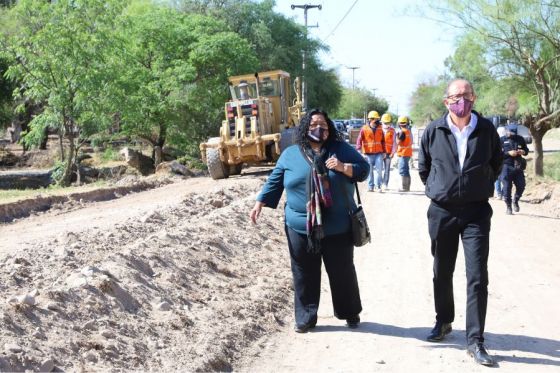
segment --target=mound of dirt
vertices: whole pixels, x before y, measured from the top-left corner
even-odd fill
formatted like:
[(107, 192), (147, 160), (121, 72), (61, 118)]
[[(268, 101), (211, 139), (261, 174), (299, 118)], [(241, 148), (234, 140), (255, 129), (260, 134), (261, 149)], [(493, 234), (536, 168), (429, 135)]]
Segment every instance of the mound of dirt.
[(81, 192), (70, 193), (64, 195), (38, 196), (9, 203), (0, 203), (0, 223), (10, 222), (16, 219), (27, 217), (34, 213), (47, 211), (52, 208), (69, 211), (77, 207), (82, 207), (85, 202), (92, 202), (105, 201), (121, 197), (128, 194), (158, 187), (172, 182), (173, 178), (164, 176), (162, 177), (157, 176), (149, 178), (139, 179), (133, 176), (129, 176), (119, 180), (112, 186)]
[(0, 350), (0, 371), (49, 370), (53, 369), (98, 371), (121, 370), (191, 371), (230, 370), (234, 357), (253, 340), (282, 326), (290, 312), (291, 282), (285, 239), (282, 229), (282, 209), (268, 211), (261, 217), (258, 228), (252, 227), (247, 217), (260, 183), (255, 183), (251, 190), (246, 185), (220, 188), (210, 192), (189, 194), (179, 206), (154, 211), (103, 231), (93, 228), (86, 231), (68, 233), (44, 243), (33, 252), (7, 256), (0, 264)]
[(527, 187), (521, 199), (522, 201), (534, 204), (539, 204), (553, 217), (560, 218), (560, 183), (554, 181), (542, 179), (542, 178), (537, 179), (530, 177), (527, 180)]

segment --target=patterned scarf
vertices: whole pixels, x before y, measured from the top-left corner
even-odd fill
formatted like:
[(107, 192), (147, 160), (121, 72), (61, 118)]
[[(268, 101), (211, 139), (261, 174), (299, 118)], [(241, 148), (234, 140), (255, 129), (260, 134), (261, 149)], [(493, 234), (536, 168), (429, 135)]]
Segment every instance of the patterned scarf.
[(333, 204), (328, 174), (328, 170), (325, 165), (327, 157), (327, 152), (325, 148), (322, 148), (320, 153), (314, 153), (310, 147), (304, 147), (303, 151), (311, 163), (311, 169), (309, 177), (306, 183), (307, 201), (307, 218), (306, 227), (308, 242), (308, 252), (313, 253), (319, 253), (321, 250), (321, 240), (325, 236), (323, 228), (322, 213), (322, 208), (329, 208)]

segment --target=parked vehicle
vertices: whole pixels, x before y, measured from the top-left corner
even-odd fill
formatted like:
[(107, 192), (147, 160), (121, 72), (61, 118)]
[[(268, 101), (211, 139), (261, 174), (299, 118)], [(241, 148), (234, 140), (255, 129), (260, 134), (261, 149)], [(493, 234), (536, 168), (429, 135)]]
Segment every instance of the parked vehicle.
[[(532, 137), (530, 133), (530, 131), (526, 126), (516, 123), (509, 123), (512, 124), (516, 124), (517, 126), (517, 134), (523, 137), (527, 145), (532, 143)], [(497, 130), (500, 137), (501, 137), (506, 135), (506, 131), (505, 127), (508, 125), (502, 125), (497, 128)]]
[(341, 132), (346, 131), (346, 125), (344, 120), (338, 119), (333, 119), (333, 123), (334, 123), (336, 129)]
[(500, 137), (505, 136), (505, 127), (509, 124), (516, 124), (518, 127), (518, 135), (522, 136), (527, 144), (532, 144), (532, 136), (529, 129), (525, 126), (516, 122), (515, 120), (507, 119), (505, 116), (495, 115), (493, 116), (489, 116), (485, 118), (489, 119), (493, 123)]
[(359, 119), (349, 119), (347, 122), (347, 126), (346, 128), (348, 132), (353, 129), (360, 129), (364, 124), (363, 120)]
[(361, 128), (362, 128), (364, 124), (363, 120), (359, 119), (349, 119), (348, 121), (347, 128), (347, 132), (350, 144), (355, 144), (357, 140)]

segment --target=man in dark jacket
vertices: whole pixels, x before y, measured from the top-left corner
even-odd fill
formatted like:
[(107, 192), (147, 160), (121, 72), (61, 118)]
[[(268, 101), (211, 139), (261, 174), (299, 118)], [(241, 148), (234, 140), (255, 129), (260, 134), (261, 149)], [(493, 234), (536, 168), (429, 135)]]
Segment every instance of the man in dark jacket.
[(509, 124), (506, 128), (506, 135), (500, 138), (504, 159), (504, 165), (501, 176), (502, 182), (502, 192), (506, 205), (506, 214), (512, 215), (512, 184), (515, 184), (515, 195), (513, 201), (513, 210), (518, 213), (520, 209), (518, 202), (522, 195), (525, 188), (525, 179), (524, 172), (526, 165), (526, 160), (522, 157), (528, 154), (529, 150), (523, 137), (517, 134), (517, 124)]
[(431, 251), (434, 258), (433, 278), (436, 324), (427, 339), (433, 342), (440, 341), (452, 330), (451, 325), (454, 319), (453, 276), (460, 237), (463, 244), (466, 264), (467, 290), (466, 334), (469, 353), (478, 364), (491, 365), (495, 363), (483, 345), (488, 292), (488, 275), (487, 264), (489, 252), (489, 235), (492, 210), (487, 198), (493, 196), (494, 183), (501, 170), (503, 160), (499, 137), (492, 123), (471, 109), (477, 97), (471, 83), (463, 79), (456, 79), (449, 82), (443, 101), (449, 112), (427, 126), (423, 134), (419, 151), (419, 174), (425, 186), (425, 193), (431, 200), (428, 212), (429, 233), (431, 240)]

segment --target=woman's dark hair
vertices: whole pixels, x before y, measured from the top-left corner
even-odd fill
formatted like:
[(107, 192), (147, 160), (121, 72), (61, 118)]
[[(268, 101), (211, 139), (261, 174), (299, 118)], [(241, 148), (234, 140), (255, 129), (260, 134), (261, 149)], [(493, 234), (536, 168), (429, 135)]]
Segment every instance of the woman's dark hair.
[(327, 113), (321, 109), (315, 108), (317, 109), (310, 109), (301, 119), (300, 124), (298, 130), (298, 135), (296, 141), (297, 144), (302, 145), (309, 145), (309, 140), (307, 136), (311, 122), (312, 116), (318, 114), (324, 116), (325, 119), (328, 125), (329, 134), (327, 139), (324, 143), (329, 143), (335, 141), (344, 141), (342, 134), (338, 132), (333, 122), (329, 117)]

